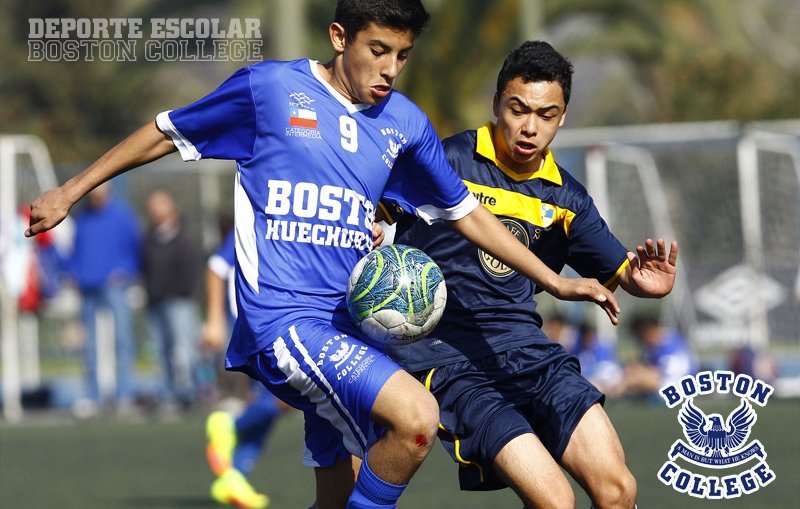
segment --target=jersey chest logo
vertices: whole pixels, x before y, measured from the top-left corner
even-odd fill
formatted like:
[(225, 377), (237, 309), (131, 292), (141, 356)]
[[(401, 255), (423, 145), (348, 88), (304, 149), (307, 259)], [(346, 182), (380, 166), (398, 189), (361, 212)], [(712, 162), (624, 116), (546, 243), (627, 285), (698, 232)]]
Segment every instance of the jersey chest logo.
[(320, 139), (321, 137), (317, 128), (317, 114), (315, 109), (311, 104), (316, 101), (311, 99), (303, 92), (298, 93), (296, 92), (289, 95), (289, 125), (286, 129), (286, 135), (295, 137), (312, 138)]
[[(482, 266), (487, 272), (493, 276), (502, 278), (512, 275), (515, 271), (492, 256), (484, 251), (479, 249), (478, 254)], [(508, 229), (526, 248), (530, 248), (530, 238), (526, 229), (518, 222), (512, 219), (504, 218), (500, 220)]]

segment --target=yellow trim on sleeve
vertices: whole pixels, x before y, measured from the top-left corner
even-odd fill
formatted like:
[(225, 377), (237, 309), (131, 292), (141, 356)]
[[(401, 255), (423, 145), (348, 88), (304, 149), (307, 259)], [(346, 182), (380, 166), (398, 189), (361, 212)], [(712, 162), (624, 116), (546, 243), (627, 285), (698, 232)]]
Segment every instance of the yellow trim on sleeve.
[(604, 283), (604, 286), (613, 292), (618, 287), (619, 283), (617, 280), (620, 274), (628, 267), (630, 263), (626, 256), (625, 260), (620, 267), (616, 272), (609, 280)]
[(384, 214), (385, 218), (385, 222), (390, 225), (394, 224), (395, 220), (389, 212), (388, 208), (385, 206), (383, 202), (379, 201), (378, 204), (379, 207)]
[(519, 174), (513, 171), (500, 162), (496, 155), (492, 134), (495, 124), (491, 121), (477, 130), (477, 134), (476, 153), (488, 159), (498, 166), (498, 168), (515, 181), (521, 181), (539, 178), (547, 180), (559, 186), (563, 184), (560, 172), (554, 160), (549, 147), (543, 152), (544, 158), (542, 166), (535, 172), (524, 174)]

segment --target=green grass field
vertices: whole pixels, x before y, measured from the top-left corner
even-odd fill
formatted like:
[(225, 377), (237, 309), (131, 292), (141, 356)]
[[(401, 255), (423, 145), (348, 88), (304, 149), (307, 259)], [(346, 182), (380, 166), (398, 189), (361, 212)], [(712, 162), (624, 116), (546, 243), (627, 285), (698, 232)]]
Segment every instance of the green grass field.
[[(217, 508), (207, 493), (213, 477), (204, 461), (204, 416), (198, 414), (175, 422), (139, 422), (95, 421), (77, 424), (67, 419), (33, 419), (20, 426), (0, 425), (0, 509), (94, 508)], [(607, 410), (618, 431), (626, 451), (628, 463), (639, 483), (639, 507), (643, 509), (665, 508), (718, 508), (800, 509), (800, 401), (772, 400), (764, 409), (757, 407), (758, 417), (749, 440), (759, 439), (768, 453), (767, 462), (777, 476), (775, 482), (753, 494), (730, 500), (711, 501), (680, 494), (656, 480), (656, 472), (666, 460), (668, 448), (683, 435), (676, 419), (678, 409), (654, 409), (639, 405), (611, 405)], [(252, 476), (252, 483), (271, 497), (273, 509), (308, 508), (314, 499), (313, 472), (301, 465), (302, 418), (296, 412), (278, 421), (264, 458)], [(402, 498), (399, 508), (493, 508), (521, 508), (521, 504), (510, 490), (485, 493), (463, 493), (457, 489), (456, 467), (438, 443)], [(725, 416), (737, 405), (733, 398), (719, 402), (698, 402), (706, 413), (718, 412)], [(730, 474), (689, 465), (677, 462), (697, 474), (721, 476)], [(588, 498), (576, 487), (577, 508), (589, 509)], [(735, 472), (756, 465), (750, 461)]]

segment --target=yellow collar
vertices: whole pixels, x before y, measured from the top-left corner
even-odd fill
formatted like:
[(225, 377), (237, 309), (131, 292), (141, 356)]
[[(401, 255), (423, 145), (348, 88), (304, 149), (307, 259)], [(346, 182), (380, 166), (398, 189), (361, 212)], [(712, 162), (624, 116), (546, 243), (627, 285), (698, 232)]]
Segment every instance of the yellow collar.
[(525, 174), (519, 174), (509, 169), (497, 159), (492, 135), (495, 124), (491, 121), (477, 130), (477, 138), (476, 153), (488, 159), (497, 165), (499, 169), (516, 181), (530, 180), (535, 178), (539, 178), (547, 180), (557, 185), (562, 185), (562, 179), (549, 147), (544, 150), (544, 161), (540, 169), (534, 172)]

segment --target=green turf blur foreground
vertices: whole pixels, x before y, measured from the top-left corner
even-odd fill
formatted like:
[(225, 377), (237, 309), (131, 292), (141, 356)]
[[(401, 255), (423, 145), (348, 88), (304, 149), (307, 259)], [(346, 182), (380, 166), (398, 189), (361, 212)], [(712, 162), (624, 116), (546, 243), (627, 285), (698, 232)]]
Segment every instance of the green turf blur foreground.
[[(77, 424), (67, 419), (53, 420), (34, 419), (19, 426), (0, 425), (0, 509), (135, 508), (218, 508), (207, 493), (213, 477), (204, 459), (204, 416), (198, 415), (175, 422), (139, 422), (97, 421)], [(758, 438), (768, 453), (767, 462), (778, 477), (773, 483), (755, 493), (730, 500), (695, 499), (676, 492), (656, 480), (656, 472), (667, 459), (668, 447), (679, 438), (684, 438), (676, 417), (678, 408), (669, 410), (664, 406), (655, 409), (636, 404), (610, 405), (608, 411), (625, 447), (628, 463), (639, 484), (639, 508), (717, 508), (800, 509), (800, 400), (771, 400), (765, 408), (754, 407), (759, 415), (748, 442)], [(301, 464), (302, 419), (296, 412), (279, 420), (269, 442), (266, 455), (251, 478), (253, 485), (270, 496), (272, 509), (304, 509), (314, 501), (313, 472)], [(521, 504), (511, 490), (483, 493), (464, 493), (457, 490), (456, 467), (439, 443), (405, 492), (398, 507), (408, 509), (521, 508)], [(705, 413), (717, 412), (726, 417), (739, 401), (732, 397), (721, 402), (698, 403)], [(680, 458), (676, 463), (698, 474), (720, 476), (732, 474), (734, 469), (713, 471), (685, 463)], [(589, 509), (588, 498), (576, 487), (578, 509)], [(753, 468), (755, 462), (749, 461), (739, 469)]]

